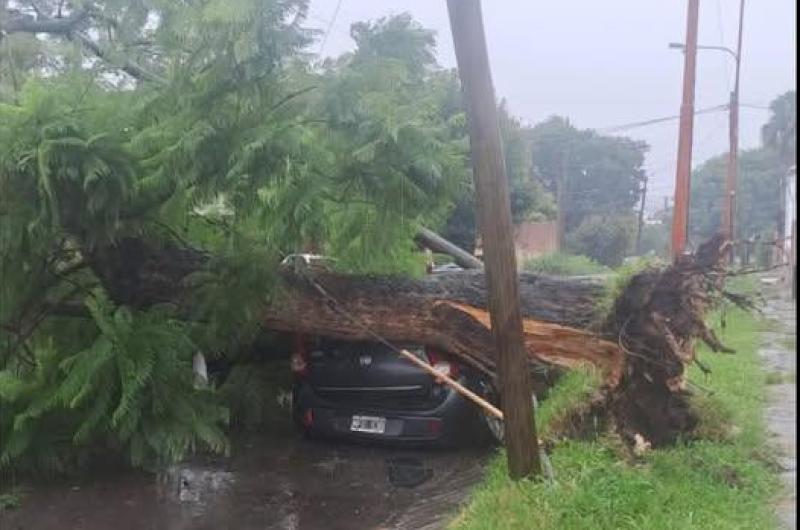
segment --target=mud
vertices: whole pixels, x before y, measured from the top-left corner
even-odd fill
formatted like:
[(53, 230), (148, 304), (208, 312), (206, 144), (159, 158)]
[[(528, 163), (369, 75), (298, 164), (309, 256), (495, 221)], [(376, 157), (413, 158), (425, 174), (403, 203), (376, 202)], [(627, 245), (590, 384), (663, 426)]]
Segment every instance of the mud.
[[(0, 513), (0, 529), (5, 530), (139, 530), (270, 529), (293, 530), (431, 529), (443, 526), (466, 498), (470, 489), (481, 477), (491, 449), (415, 450), (384, 448), (303, 440), (286, 423), (271, 433), (243, 436), (235, 440), (231, 458), (200, 458), (173, 468), (158, 477), (141, 473), (97, 475), (78, 481), (38, 484), (23, 492), (20, 508)], [(399, 463), (426, 471), (422, 483), (414, 487), (395, 486), (390, 479), (390, 469)]]
[(796, 400), (797, 396), (796, 377), (797, 358), (796, 343), (796, 304), (788, 298), (786, 290), (775, 284), (765, 282), (764, 291), (766, 302), (764, 313), (769, 322), (768, 329), (761, 332), (761, 345), (759, 351), (766, 373), (780, 376), (781, 383), (769, 385), (767, 391), (766, 422), (773, 446), (777, 452), (784, 489), (776, 505), (776, 512), (782, 528), (793, 529), (797, 528), (796, 515), (797, 456), (796, 443)]

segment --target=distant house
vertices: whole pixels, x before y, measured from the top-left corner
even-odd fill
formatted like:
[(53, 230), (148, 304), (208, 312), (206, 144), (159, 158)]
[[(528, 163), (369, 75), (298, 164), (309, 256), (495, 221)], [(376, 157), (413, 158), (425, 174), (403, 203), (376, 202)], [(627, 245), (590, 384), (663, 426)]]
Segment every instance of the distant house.
[(557, 224), (554, 220), (544, 222), (527, 222), (521, 223), (515, 226), (514, 234), (517, 256), (520, 260), (534, 257), (559, 251), (559, 246)]
[[(514, 226), (514, 232), (515, 248), (518, 261), (546, 254), (554, 253), (559, 251), (557, 224), (554, 220), (544, 222), (525, 222)], [(483, 251), (481, 239), (478, 238), (475, 251), (475, 256), (482, 257)]]

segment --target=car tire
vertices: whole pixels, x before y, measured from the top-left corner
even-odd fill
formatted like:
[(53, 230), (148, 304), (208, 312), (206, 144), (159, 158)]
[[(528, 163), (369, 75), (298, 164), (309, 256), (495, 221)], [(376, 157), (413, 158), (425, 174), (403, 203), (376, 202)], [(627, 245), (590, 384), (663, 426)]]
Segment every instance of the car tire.
[(484, 424), (492, 438), (492, 441), (500, 445), (504, 445), (504, 430), (503, 421), (485, 412), (482, 415)]
[[(492, 443), (504, 445), (504, 432), (503, 421), (488, 413), (484, 410), (480, 410), (480, 421), (485, 428)], [(481, 396), (495, 406), (499, 406), (499, 400), (498, 395), (492, 383), (487, 379), (481, 378), (478, 382), (479, 392)]]
[[(492, 440), (500, 445), (504, 445), (504, 428), (503, 421), (484, 411), (481, 411), (482, 420), (492, 438)], [(488, 386), (488, 392), (484, 389), (484, 397), (494, 405), (499, 406), (500, 401), (495, 390), (492, 386)], [(532, 395), (532, 402), (534, 410), (538, 409), (538, 401), (534, 393)], [(486, 389), (488, 383), (482, 381), (481, 386)]]

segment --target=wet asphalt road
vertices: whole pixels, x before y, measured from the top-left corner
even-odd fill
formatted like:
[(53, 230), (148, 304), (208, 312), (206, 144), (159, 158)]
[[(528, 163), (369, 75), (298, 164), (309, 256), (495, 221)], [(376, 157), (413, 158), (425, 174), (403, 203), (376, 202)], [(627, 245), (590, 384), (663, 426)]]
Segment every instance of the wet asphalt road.
[[(0, 529), (5, 530), (139, 530), (270, 529), (303, 530), (422, 529), (442, 527), (464, 501), (470, 489), (479, 479), (492, 449), (426, 450), (405, 450), (303, 440), (286, 423), (272, 433), (243, 436), (235, 440), (231, 458), (199, 459), (172, 469), (158, 478), (140, 473), (108, 473), (85, 479), (36, 485), (23, 492), (21, 508), (0, 513)], [(390, 471), (399, 458), (403, 467), (393, 469), (427, 479), (417, 486), (399, 485)]]

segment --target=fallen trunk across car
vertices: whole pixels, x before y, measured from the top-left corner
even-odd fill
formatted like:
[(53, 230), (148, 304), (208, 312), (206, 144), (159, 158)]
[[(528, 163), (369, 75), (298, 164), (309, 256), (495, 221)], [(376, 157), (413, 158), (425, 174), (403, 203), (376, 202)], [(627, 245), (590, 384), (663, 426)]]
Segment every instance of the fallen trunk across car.
[[(703, 244), (694, 255), (683, 256), (671, 266), (644, 271), (632, 277), (618, 293), (610, 293), (608, 287), (596, 281), (520, 274), (520, 297), (524, 323), (525, 341), (532, 365), (569, 368), (584, 364), (596, 366), (605, 377), (601, 397), (622, 436), (632, 442), (638, 434), (654, 446), (669, 444), (693, 430), (697, 421), (689, 406), (683, 377), (685, 367), (695, 359), (695, 340), (704, 340), (714, 351), (725, 350), (703, 321), (721, 290), (724, 254), (728, 243), (718, 236)], [(433, 275), (421, 279), (343, 274), (321, 270), (281, 267), (282, 287), (264, 307), (263, 323), (268, 329), (349, 339), (373, 339), (377, 335), (389, 341), (408, 341), (438, 347), (493, 375), (496, 357), (486, 306), (485, 275), (478, 270)], [(186, 276), (203, 267), (207, 257), (187, 249), (151, 249), (138, 243), (136, 263), (115, 255), (126, 243), (95, 257), (95, 268), (106, 285), (118, 285), (110, 291), (117, 302), (140, 306), (156, 301), (179, 301), (187, 298)], [(121, 272), (128, 279), (120, 284)]]

